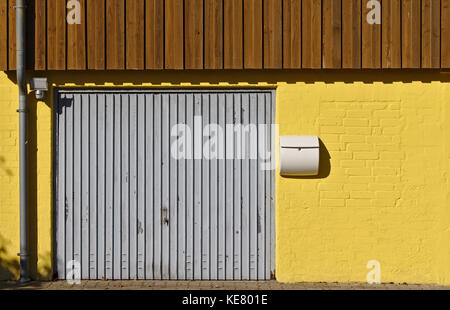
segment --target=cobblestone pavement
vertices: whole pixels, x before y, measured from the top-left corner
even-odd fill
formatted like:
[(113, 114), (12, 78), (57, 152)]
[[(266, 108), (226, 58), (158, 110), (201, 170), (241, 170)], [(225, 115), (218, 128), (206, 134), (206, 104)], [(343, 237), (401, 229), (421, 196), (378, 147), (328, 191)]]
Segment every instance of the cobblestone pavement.
[(449, 290), (450, 286), (422, 285), (389, 284), (373, 285), (353, 283), (346, 284), (336, 283), (299, 283), (291, 284), (279, 283), (275, 281), (264, 281), (260, 282), (252, 281), (82, 281), (80, 285), (70, 285), (65, 281), (41, 282), (32, 282), (25, 284), (9, 281), (0, 281), (0, 290), (31, 290), (35, 289), (40, 290), (68, 290), (72, 289), (79, 290), (125, 290), (129, 289), (134, 290), (348, 290), (370, 290), (374, 289), (391, 290)]

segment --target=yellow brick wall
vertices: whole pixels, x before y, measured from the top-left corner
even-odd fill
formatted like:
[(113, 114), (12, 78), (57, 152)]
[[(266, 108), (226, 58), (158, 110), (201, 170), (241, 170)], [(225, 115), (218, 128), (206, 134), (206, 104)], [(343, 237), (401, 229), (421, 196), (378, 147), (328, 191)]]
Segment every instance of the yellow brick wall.
[[(281, 282), (315, 281), (366, 282), (367, 262), (374, 259), (381, 263), (381, 282), (450, 284), (450, 210), (449, 206), (450, 140), (450, 75), (426, 72), (406, 72), (402, 73), (361, 71), (337, 72), (226, 71), (222, 72), (96, 72), (47, 73), (52, 86), (183, 87), (277, 87), (277, 118), (281, 135), (319, 135), (324, 146), (321, 156), (321, 175), (316, 178), (283, 178), (277, 175), (276, 206), (276, 277)], [(0, 72), (0, 90), (8, 95), (0, 97), (2, 108), (0, 112), (0, 176), (2, 180), (0, 210), (0, 259), (18, 263), (15, 255), (19, 250), (17, 134), (16, 90), (11, 78)], [(37, 217), (35, 229), (40, 274), (45, 277), (51, 273), (51, 123), (51, 99), (43, 102), (31, 104), (35, 137), (35, 154), (31, 161), (36, 164), (33, 192)]]

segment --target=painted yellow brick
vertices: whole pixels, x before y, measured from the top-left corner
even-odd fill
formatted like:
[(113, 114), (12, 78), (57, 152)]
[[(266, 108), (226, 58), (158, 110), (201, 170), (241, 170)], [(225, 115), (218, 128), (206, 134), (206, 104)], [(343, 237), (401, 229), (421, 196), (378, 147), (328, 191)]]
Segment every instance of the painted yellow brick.
[(361, 160), (378, 159), (379, 157), (379, 153), (377, 152), (355, 152), (354, 154), (354, 158), (357, 160)]
[(350, 184), (344, 184), (343, 187), (345, 191), (367, 191), (369, 185), (367, 184), (352, 184), (348, 183)]
[(321, 199), (320, 202), (320, 206), (323, 207), (345, 207), (345, 199)]
[(348, 143), (347, 146), (347, 151), (355, 152), (356, 151), (372, 151), (374, 148), (372, 144), (362, 143)]
[(391, 199), (396, 200), (400, 198), (401, 197), (401, 193), (398, 191), (377, 191), (376, 194), (376, 198), (379, 199)]
[(323, 199), (345, 199), (350, 197), (349, 193), (341, 191), (321, 191), (320, 194), (320, 198)]
[(353, 183), (360, 184), (358, 183), (367, 184), (373, 182), (374, 182), (375, 178), (374, 177), (366, 176), (349, 176), (348, 178), (348, 182)]
[(353, 127), (361, 127), (368, 126), (369, 124), (369, 120), (366, 118), (359, 119), (355, 118), (351, 118), (353, 119), (345, 119), (343, 120), (343, 124), (344, 126)]
[(366, 137), (362, 135), (357, 135), (353, 134), (353, 135), (346, 134), (341, 136), (341, 141), (347, 143), (363, 143), (366, 141)]
[(321, 183), (320, 185), (319, 183), (318, 189), (321, 191), (337, 191), (342, 190), (343, 186), (342, 184), (338, 183)]
[(373, 199), (372, 202), (372, 206), (377, 207), (395, 207), (396, 205), (396, 199)]
[(377, 136), (373, 135), (375, 136), (368, 136), (366, 139), (368, 143), (391, 143), (393, 142), (393, 138), (390, 136)]
[(380, 159), (383, 160), (397, 160), (404, 159), (404, 153), (402, 152), (380, 152)]
[(340, 126), (321, 126), (320, 128), (320, 132), (323, 133), (327, 133), (331, 134), (335, 133), (336, 134), (341, 134), (345, 133), (345, 128), (344, 128)]
[(399, 145), (392, 143), (388, 144), (375, 144), (374, 149), (376, 151), (383, 151), (394, 152), (399, 150)]
[(379, 121), (381, 122), (380, 123), (381, 127), (395, 127), (399, 125), (399, 120), (395, 119), (383, 119)]
[(355, 199), (370, 199), (375, 198), (375, 193), (371, 191), (354, 191), (350, 192), (350, 198)]
[(372, 133), (372, 129), (369, 127), (346, 127), (345, 130), (345, 134), (356, 135), (369, 135)]
[(387, 128), (383, 128), (383, 134), (388, 135), (396, 135), (400, 134), (402, 129), (399, 127), (385, 127)]
[(389, 191), (394, 190), (395, 186), (394, 184), (388, 184), (374, 183), (370, 183), (372, 184), (368, 184), (368, 186), (369, 190), (374, 191)]
[(346, 201), (346, 206), (352, 208), (366, 207), (370, 207), (372, 204), (372, 200), (368, 199), (349, 199), (347, 200)]
[(375, 176), (390, 176), (397, 175), (399, 172), (399, 170), (394, 168), (372, 168), (374, 177)]
[(370, 176), (371, 174), (371, 168), (346, 168), (345, 171), (346, 175), (353, 176)]
[(376, 176), (376, 182), (381, 183), (389, 183), (396, 184), (401, 182), (401, 177), (399, 176)]
[(365, 167), (365, 161), (363, 160), (341, 160), (340, 162), (340, 166), (344, 168), (358, 168)]

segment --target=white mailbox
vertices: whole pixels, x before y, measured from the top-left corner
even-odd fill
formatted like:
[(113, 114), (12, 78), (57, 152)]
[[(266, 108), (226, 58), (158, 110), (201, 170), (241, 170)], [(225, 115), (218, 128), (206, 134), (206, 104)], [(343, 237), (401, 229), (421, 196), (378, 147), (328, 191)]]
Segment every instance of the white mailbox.
[(286, 176), (315, 176), (319, 174), (319, 167), (320, 149), (319, 138), (315, 136), (280, 136), (280, 174)]

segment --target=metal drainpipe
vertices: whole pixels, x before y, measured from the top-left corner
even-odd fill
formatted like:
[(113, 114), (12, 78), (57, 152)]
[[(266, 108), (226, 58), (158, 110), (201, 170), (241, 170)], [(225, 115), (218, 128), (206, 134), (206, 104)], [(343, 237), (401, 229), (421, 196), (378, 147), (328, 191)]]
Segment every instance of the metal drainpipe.
[(25, 46), (26, 38), (26, 0), (16, 0), (16, 42), (17, 62), (16, 67), (17, 79), (17, 83), (19, 90), (19, 108), (17, 111), (19, 114), (19, 136), (20, 154), (19, 156), (20, 196), (20, 279), (21, 283), (30, 281), (29, 272), (29, 239), (28, 216), (27, 160), (27, 94), (26, 71), (26, 50)]

